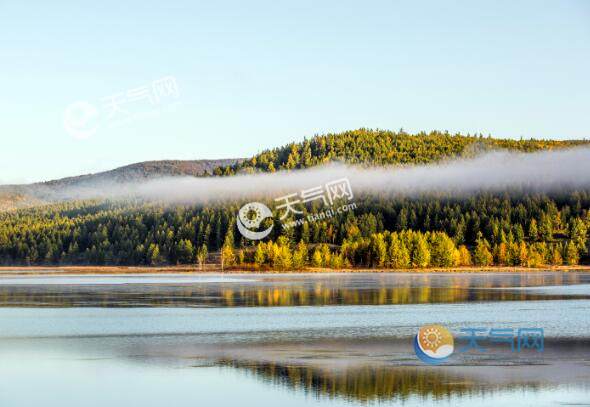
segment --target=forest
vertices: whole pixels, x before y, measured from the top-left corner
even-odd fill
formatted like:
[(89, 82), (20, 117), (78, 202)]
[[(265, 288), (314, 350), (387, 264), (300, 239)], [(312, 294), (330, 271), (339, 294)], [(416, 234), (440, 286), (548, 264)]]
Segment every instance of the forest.
[(384, 130), (360, 129), (335, 134), (317, 135), (300, 143), (291, 143), (282, 147), (264, 151), (249, 159), (242, 160), (232, 165), (217, 168), (212, 172), (216, 175), (231, 175), (243, 172), (249, 173), (260, 171), (270, 172), (310, 167), (335, 161), (366, 165), (426, 164), (446, 159), (472, 157), (487, 151), (502, 149), (523, 152), (530, 152), (587, 145), (588, 140), (541, 140), (533, 139), (525, 140), (497, 139), (490, 136), (453, 134), (436, 131), (411, 135), (402, 130), (396, 132)]
[[(533, 267), (564, 264), (573, 265), (588, 261), (588, 230), (590, 226), (590, 191), (566, 191), (550, 194), (521, 190), (511, 190), (500, 193), (480, 192), (464, 198), (442, 193), (417, 196), (361, 195), (355, 197), (356, 209), (344, 214), (286, 229), (275, 218), (272, 232), (265, 241), (255, 242), (242, 238), (236, 227), (236, 213), (245, 202), (231, 202), (203, 205), (166, 205), (154, 202), (130, 201), (71, 201), (0, 213), (0, 265), (161, 265), (217, 263), (222, 267), (283, 270), (317, 267), (341, 268), (364, 267), (404, 269), (412, 268), (503, 265)], [(504, 148), (527, 152), (580, 145), (586, 141), (502, 140), (479, 136), (451, 135), (439, 132), (411, 135), (405, 133), (362, 129), (345, 133), (316, 136), (310, 140), (263, 152), (249, 159), (217, 169), (211, 176), (226, 176), (244, 172), (288, 170), (307, 167), (335, 160), (372, 165), (428, 163), (451, 157), (462, 157), (492, 148)], [(321, 210), (316, 201), (304, 208), (304, 216)]]

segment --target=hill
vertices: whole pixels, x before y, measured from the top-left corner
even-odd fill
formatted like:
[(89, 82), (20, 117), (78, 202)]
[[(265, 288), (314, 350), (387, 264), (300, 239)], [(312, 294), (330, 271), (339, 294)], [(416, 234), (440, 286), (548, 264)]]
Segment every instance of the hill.
[[(258, 245), (241, 237), (236, 228), (235, 216), (242, 203), (230, 202), (211, 205), (165, 206), (135, 202), (72, 201), (0, 213), (0, 264), (92, 264), (125, 264), (130, 265), (191, 264), (213, 252), (228, 265), (238, 263), (243, 267), (289, 269), (308, 266), (341, 268), (350, 266), (410, 268), (443, 267), (474, 264), (482, 266), (491, 265), (529, 266), (569, 264), (588, 261), (588, 231), (590, 227), (590, 190), (564, 190), (555, 194), (519, 192), (477, 193), (466, 199), (449, 194), (410, 197), (373, 195), (355, 196), (355, 211), (283, 230), (278, 219), (265, 243)], [(547, 140), (503, 140), (486, 137), (436, 132), (412, 135), (401, 132), (361, 129), (344, 133), (316, 136), (311, 139), (262, 152), (246, 160), (170, 161), (140, 163), (101, 173), (63, 179), (40, 184), (4, 187), (13, 197), (12, 206), (33, 206), (43, 202), (43, 194), (50, 195), (66, 187), (138, 180), (177, 175), (206, 176), (309, 167), (334, 160), (367, 165), (402, 164), (420, 164), (473, 155), (485, 150), (506, 149), (528, 152), (571, 147), (589, 143), (584, 140), (561, 141)], [(316, 201), (302, 208), (304, 217), (322, 210)]]
[(215, 175), (229, 175), (240, 172), (268, 171), (272, 172), (284, 169), (306, 168), (336, 160), (354, 164), (377, 165), (416, 164), (425, 164), (447, 159), (472, 156), (485, 151), (503, 149), (526, 152), (573, 147), (590, 143), (588, 140), (551, 140), (533, 139), (523, 140), (499, 139), (477, 135), (452, 134), (436, 131), (412, 135), (401, 130), (397, 132), (382, 130), (360, 129), (341, 133), (331, 133), (323, 135), (317, 135), (300, 143), (293, 143), (277, 148), (266, 150), (252, 157), (229, 166), (216, 168)]
[(217, 168), (238, 164), (243, 159), (220, 159), (218, 160), (169, 160), (141, 162), (98, 173), (69, 177), (51, 181), (24, 185), (8, 185), (0, 186), (0, 211), (10, 210), (33, 206), (53, 201), (65, 187), (96, 187), (102, 184), (123, 183), (164, 177), (183, 176), (191, 176), (196, 177), (212, 175)]
[(149, 161), (132, 164), (107, 171), (98, 173), (65, 178), (37, 184), (49, 187), (60, 187), (76, 185), (76, 186), (88, 183), (96, 184), (105, 181), (113, 181), (122, 183), (171, 176), (191, 176), (195, 177), (212, 175), (215, 169), (239, 163), (243, 159), (221, 159), (217, 160), (171, 160)]

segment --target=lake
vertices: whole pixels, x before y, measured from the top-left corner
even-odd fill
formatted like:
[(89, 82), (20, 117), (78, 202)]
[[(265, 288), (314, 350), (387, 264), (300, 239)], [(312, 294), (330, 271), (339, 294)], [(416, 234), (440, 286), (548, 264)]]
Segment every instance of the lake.
[[(292, 406), (311, 405), (335, 406), (364, 404), (395, 405), (578, 405), (590, 402), (590, 272), (481, 273), (466, 274), (392, 273), (316, 274), (219, 274), (63, 275), (56, 273), (23, 276), (16, 272), (5, 272), (0, 278), (0, 406), (11, 406), (200, 405)], [(482, 350), (466, 349), (468, 341), (460, 338), (462, 328), (500, 329), (543, 328), (544, 349), (510, 350), (510, 344), (481, 339)], [(455, 353), (439, 366), (426, 365), (414, 354), (413, 339), (421, 325), (442, 324), (455, 336)]]

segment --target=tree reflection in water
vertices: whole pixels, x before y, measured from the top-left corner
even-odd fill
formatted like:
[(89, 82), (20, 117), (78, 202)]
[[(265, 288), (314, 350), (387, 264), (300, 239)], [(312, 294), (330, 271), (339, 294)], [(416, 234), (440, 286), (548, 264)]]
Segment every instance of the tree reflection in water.
[(80, 284), (34, 284), (34, 279), (28, 285), (11, 285), (8, 281), (0, 286), (0, 306), (101, 307), (191, 307), (272, 306), (357, 305), (371, 305), (508, 301), (579, 299), (590, 299), (588, 294), (569, 295), (544, 293), (518, 289), (522, 287), (539, 287), (590, 283), (590, 273), (543, 273), (534, 274), (529, 273), (476, 275), (462, 274), (359, 274), (315, 276), (304, 275), (274, 276), (263, 275), (245, 276), (223, 283), (170, 283), (144, 284), (140, 283), (88, 285)]
[(492, 385), (470, 377), (436, 367), (405, 366), (401, 367), (387, 366), (373, 367), (369, 366), (340, 370), (333, 370), (302, 365), (284, 365), (271, 362), (257, 362), (230, 360), (219, 360), (220, 365), (241, 370), (272, 385), (286, 387), (292, 390), (312, 395), (317, 398), (336, 398), (359, 402), (405, 400), (414, 396), (425, 398), (442, 399), (454, 396), (480, 396), (501, 391), (523, 389), (535, 391), (543, 387), (541, 382), (513, 382)]

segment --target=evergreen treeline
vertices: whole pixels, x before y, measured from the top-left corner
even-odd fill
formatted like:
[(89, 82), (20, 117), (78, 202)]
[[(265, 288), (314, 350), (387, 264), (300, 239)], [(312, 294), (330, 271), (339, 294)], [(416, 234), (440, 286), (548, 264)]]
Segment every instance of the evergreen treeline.
[[(502, 194), (481, 193), (467, 198), (457, 198), (450, 195), (426, 195), (418, 197), (355, 196), (355, 211), (285, 230), (277, 220), (268, 242), (260, 245), (242, 238), (236, 230), (235, 215), (244, 202), (198, 206), (167, 207), (146, 203), (88, 202), (72, 202), (0, 213), (0, 264), (111, 264), (132, 265), (187, 264), (214, 261), (229, 265), (236, 263), (251, 263), (260, 267), (293, 268), (309, 265), (337, 267), (354, 266), (395, 268), (479, 264), (529, 265), (575, 263), (587, 256), (587, 231), (590, 224), (590, 191), (573, 191), (550, 195), (513, 191)], [(587, 141), (502, 140), (479, 136), (464, 136), (438, 132), (414, 135), (398, 132), (360, 129), (339, 134), (328, 134), (261, 153), (250, 159), (216, 170), (217, 175), (307, 167), (337, 159), (370, 165), (427, 163), (448, 157), (465, 156), (485, 149), (507, 148), (526, 152), (579, 145)], [(304, 215), (323, 211), (316, 201), (306, 208)]]
[(411, 135), (401, 130), (397, 132), (382, 130), (359, 129), (335, 134), (318, 135), (301, 143), (292, 143), (282, 147), (264, 151), (247, 160), (229, 166), (217, 168), (214, 172), (215, 175), (230, 175), (242, 172), (266, 171), (270, 172), (285, 169), (305, 168), (338, 160), (356, 164), (380, 165), (403, 164), (425, 164), (447, 158), (470, 156), (487, 150), (500, 149), (507, 149), (524, 152), (530, 152), (588, 144), (587, 140), (570, 140), (566, 141), (548, 140), (519, 140), (497, 139), (480, 135), (462, 135), (436, 131)]
[[(242, 203), (222, 205), (166, 207), (139, 203), (93, 202), (72, 202), (0, 214), (0, 262), (4, 264), (178, 264), (201, 263), (213, 260), (212, 253), (229, 265), (238, 262), (252, 263), (280, 268), (284, 267), (274, 261), (276, 250), (283, 251), (295, 268), (300, 265), (388, 267), (466, 265), (468, 256), (474, 264), (534, 265), (567, 263), (574, 264), (588, 254), (587, 235), (590, 224), (590, 193), (578, 192), (555, 196), (524, 194), (503, 195), (481, 194), (466, 199), (440, 196), (405, 198), (357, 197), (355, 211), (284, 230), (278, 221), (268, 239), (270, 248), (242, 238), (236, 229), (235, 216)], [(439, 262), (433, 242), (444, 236), (448, 261)], [(427, 262), (415, 259), (417, 241), (422, 241), (431, 258)], [(409, 262), (398, 260), (392, 253), (399, 251), (410, 253)], [(316, 202), (305, 211), (315, 214), (323, 209)], [(253, 257), (261, 250), (265, 250), (264, 261)], [(457, 263), (457, 251), (463, 260)], [(318, 249), (323, 260), (318, 261)]]

